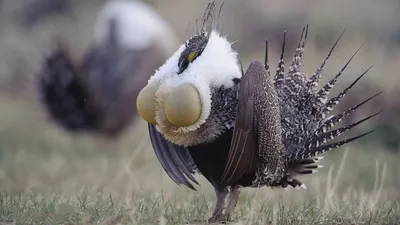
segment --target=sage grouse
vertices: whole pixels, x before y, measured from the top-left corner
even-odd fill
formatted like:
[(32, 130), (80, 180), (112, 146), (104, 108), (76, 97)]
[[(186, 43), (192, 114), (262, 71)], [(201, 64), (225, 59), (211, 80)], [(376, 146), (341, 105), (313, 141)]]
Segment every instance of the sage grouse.
[[(265, 63), (252, 62), (244, 75), (238, 62), (237, 54), (231, 47), (231, 43), (213, 27), (209, 33), (204, 28), (183, 44), (149, 80), (147, 85), (138, 95), (137, 102), (139, 113), (143, 119), (147, 121), (152, 145), (163, 168), (174, 182), (195, 189), (191, 182), (198, 184), (192, 175), (196, 173), (202, 174), (212, 185), (215, 189), (217, 201), (210, 221), (229, 220), (235, 208), (241, 187), (306, 187), (296, 176), (304, 174), (311, 174), (318, 166), (319, 155), (369, 134), (371, 131), (345, 140), (327, 143), (377, 114), (370, 116), (350, 125), (333, 129), (340, 121), (377, 95), (372, 96), (356, 106), (336, 115), (329, 115), (333, 109), (368, 70), (336, 96), (328, 99), (329, 93), (354, 56), (354, 54), (337, 75), (321, 88), (318, 87), (323, 69), (337, 43), (335, 43), (328, 55), (314, 74), (309, 78), (301, 71), (302, 59), (307, 36), (308, 26), (304, 28), (301, 38), (288, 71), (284, 69), (285, 34), (283, 38), (282, 53), (274, 76), (270, 74), (266, 51)], [(224, 213), (224, 199), (230, 194), (226, 210)]]
[(145, 85), (151, 75), (173, 52), (177, 42), (177, 37), (171, 27), (149, 6), (139, 1), (133, 0), (116, 0), (107, 2), (100, 11), (95, 26), (93, 46), (88, 49), (79, 63), (74, 62), (69, 55), (67, 47), (59, 45), (45, 61), (44, 65), (39, 77), (39, 91), (47, 111), (54, 121), (70, 132), (86, 132), (100, 134), (110, 137), (115, 137), (125, 130), (138, 113), (134, 103), (139, 92)]

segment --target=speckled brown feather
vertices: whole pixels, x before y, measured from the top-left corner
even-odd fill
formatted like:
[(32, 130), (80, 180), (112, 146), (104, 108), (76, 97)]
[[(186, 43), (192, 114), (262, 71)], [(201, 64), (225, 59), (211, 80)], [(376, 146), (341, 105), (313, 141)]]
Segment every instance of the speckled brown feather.
[(279, 107), (275, 89), (271, 78), (262, 63), (256, 61), (251, 64), (246, 73), (242, 78), (239, 96), (238, 108), (236, 118), (235, 127), (227, 162), (221, 181), (222, 185), (230, 185), (234, 183), (244, 175), (256, 172), (256, 176), (255, 183), (263, 183), (270, 178), (278, 178), (284, 169), (283, 165), (281, 132)]
[(273, 83), (273, 78), (269, 76), (262, 63), (254, 61), (248, 69), (249, 73), (253, 73), (255, 77), (255, 98), (254, 105), (255, 109), (254, 118), (254, 125), (258, 143), (258, 152), (261, 158), (259, 165), (257, 167), (256, 176), (252, 184), (256, 186), (264, 184), (269, 184), (275, 180), (281, 178), (284, 174), (285, 167), (284, 164), (284, 150), (282, 142), (282, 135), (280, 111), (278, 99), (274, 84)]

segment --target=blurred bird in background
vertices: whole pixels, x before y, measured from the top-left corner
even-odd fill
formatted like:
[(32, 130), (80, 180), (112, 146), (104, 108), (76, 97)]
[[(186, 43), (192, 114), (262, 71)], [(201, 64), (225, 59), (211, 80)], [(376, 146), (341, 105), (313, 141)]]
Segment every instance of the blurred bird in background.
[(24, 4), (18, 3), (18, 1), (13, 1), (17, 4), (22, 5), (18, 9), (15, 14), (15, 19), (22, 25), (26, 27), (30, 27), (41, 21), (46, 19), (53, 15), (60, 14), (67, 15), (71, 15), (71, 1), (67, 0), (23, 0)]
[[(310, 78), (301, 70), (303, 54), (308, 32), (308, 26), (304, 28), (290, 66), (286, 73), (283, 62), (286, 39), (286, 31), (283, 36), (283, 45), (275, 75), (270, 74), (267, 48), (264, 63), (256, 61), (251, 63), (245, 74), (241, 69), (236, 53), (231, 47), (231, 43), (218, 31), (216, 18), (218, 13), (214, 2), (209, 4), (203, 19), (204, 25), (211, 19), (212, 23), (211, 31), (205, 25), (194, 35), (181, 46), (149, 80), (147, 85), (140, 93), (137, 99), (139, 113), (148, 123), (151, 142), (161, 165), (174, 182), (195, 189), (190, 181), (198, 184), (192, 175), (196, 173), (202, 174), (214, 187), (217, 200), (210, 222), (230, 220), (235, 208), (242, 187), (307, 188), (298, 178), (299, 175), (310, 174), (322, 166), (316, 164), (322, 159), (319, 155), (360, 138), (372, 132), (370, 131), (339, 141), (338, 137), (378, 114), (379, 112), (348, 125), (333, 129), (346, 117), (379, 94), (376, 94), (338, 114), (331, 115), (334, 108), (360, 79), (367, 73), (369, 69), (364, 72), (336, 96), (329, 98), (330, 92), (359, 49), (330, 81), (320, 88), (319, 85), (324, 67), (335, 48), (341, 36), (341, 34), (316, 72)], [(223, 211), (229, 193), (229, 199), (225, 213)]]
[(60, 41), (55, 50), (46, 58), (38, 79), (38, 88), (42, 102), (51, 118), (58, 124), (70, 132), (76, 133), (81, 132), (100, 134), (105, 137), (117, 137), (130, 125), (137, 113), (135, 102), (138, 93), (145, 86), (148, 79), (155, 71), (175, 49), (177, 38), (171, 27), (148, 5), (137, 0), (115, 0), (106, 2), (100, 11), (95, 26), (93, 44), (86, 51), (81, 60), (75, 60), (70, 55), (66, 45)]

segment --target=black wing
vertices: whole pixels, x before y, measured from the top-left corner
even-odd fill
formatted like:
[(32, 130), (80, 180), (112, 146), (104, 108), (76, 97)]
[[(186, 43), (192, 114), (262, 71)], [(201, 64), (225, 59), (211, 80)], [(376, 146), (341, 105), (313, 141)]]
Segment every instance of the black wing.
[(242, 76), (241, 80), (235, 126), (227, 161), (223, 175), (222, 174), (221, 184), (226, 186), (236, 181), (248, 173), (254, 170), (258, 155), (256, 133), (254, 129), (254, 117), (255, 111), (254, 106), (255, 98), (255, 85), (257, 85), (257, 77), (256, 79), (257, 72), (253, 70), (251, 64), (246, 73)]
[(187, 148), (180, 146), (174, 144), (165, 139), (156, 129), (155, 125), (148, 124), (148, 126), (151, 142), (156, 155), (162, 166), (166, 172), (173, 181), (178, 184), (182, 184), (194, 190), (196, 189), (193, 186), (188, 180), (187, 177), (193, 182), (197, 184), (199, 183), (194, 179), (193, 174), (198, 171), (196, 166)]

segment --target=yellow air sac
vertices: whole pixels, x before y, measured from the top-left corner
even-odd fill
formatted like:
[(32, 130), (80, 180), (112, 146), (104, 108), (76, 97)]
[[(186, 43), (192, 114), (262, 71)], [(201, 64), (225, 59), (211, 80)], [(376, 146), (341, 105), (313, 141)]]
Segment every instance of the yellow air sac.
[(170, 91), (167, 95), (165, 102), (165, 113), (167, 118), (170, 123), (176, 126), (181, 127), (189, 126), (195, 124), (199, 120), (202, 110), (200, 94), (194, 86), (190, 84), (182, 84)]
[(141, 90), (137, 97), (137, 99), (136, 104), (139, 115), (146, 121), (151, 124), (152, 124), (156, 125), (157, 123), (155, 117), (155, 94), (158, 88), (158, 83), (154, 83), (146, 86)]

